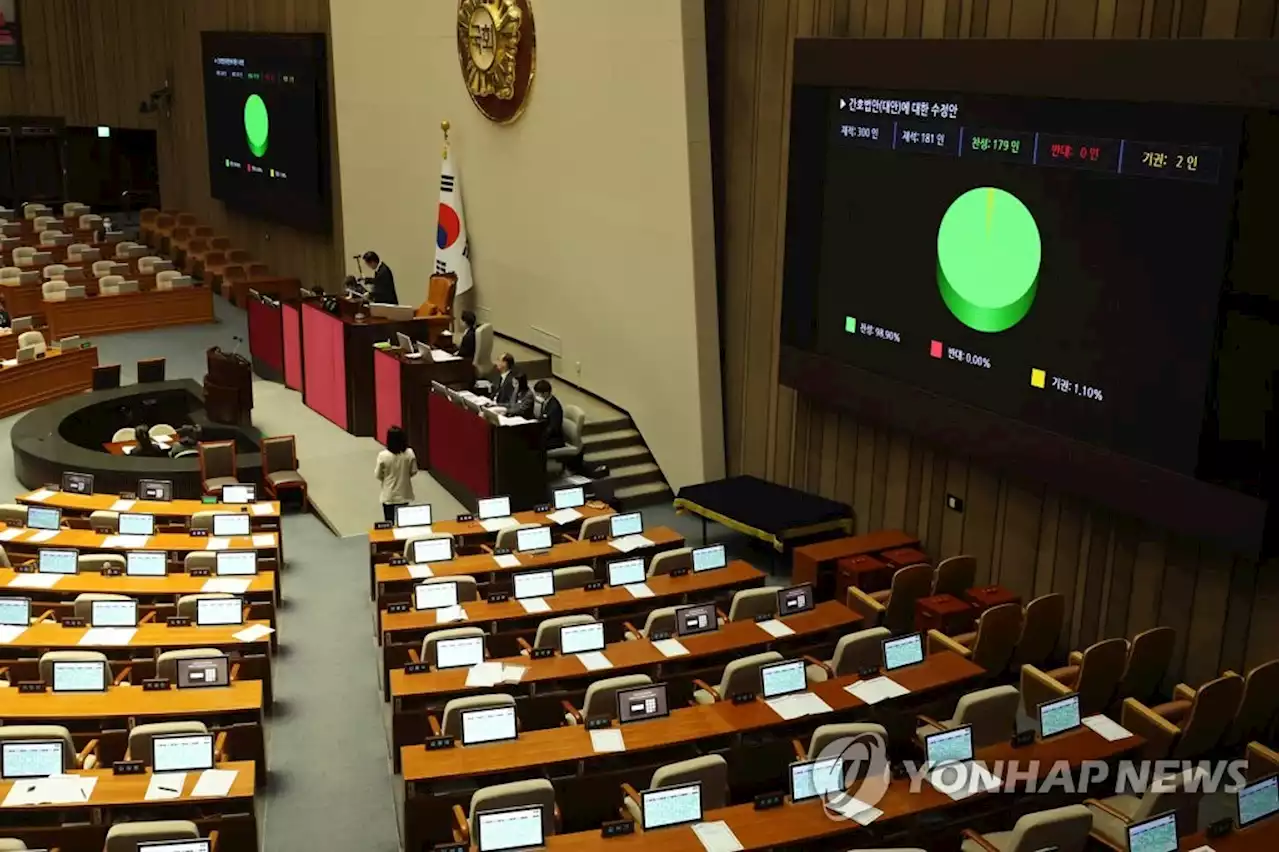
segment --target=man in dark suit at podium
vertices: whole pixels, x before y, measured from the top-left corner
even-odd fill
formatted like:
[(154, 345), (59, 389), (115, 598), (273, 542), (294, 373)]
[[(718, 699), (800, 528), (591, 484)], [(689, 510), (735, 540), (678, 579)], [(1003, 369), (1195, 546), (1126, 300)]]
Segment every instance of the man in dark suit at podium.
[(372, 251), (366, 251), (362, 257), (363, 262), (371, 274), (364, 279), (369, 292), (370, 301), (374, 303), (389, 304), (395, 305), (399, 303), (395, 287), (394, 277), (391, 270), (386, 264), (382, 263), (377, 253)]

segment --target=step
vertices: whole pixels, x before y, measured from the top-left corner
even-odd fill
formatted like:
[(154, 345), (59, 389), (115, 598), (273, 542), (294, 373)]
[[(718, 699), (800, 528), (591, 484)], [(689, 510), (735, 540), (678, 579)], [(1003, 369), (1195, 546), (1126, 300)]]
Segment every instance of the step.
[(673, 498), (672, 492), (665, 482), (656, 482), (621, 487), (615, 490), (614, 495), (615, 501), (624, 509), (634, 509), (671, 502)]
[(625, 430), (636, 431), (632, 429), (632, 422), (628, 416), (620, 412), (616, 416), (605, 419), (588, 417), (584, 425), (583, 433), (584, 437), (616, 432)]
[(602, 449), (596, 449), (588, 445), (584, 454), (584, 460), (589, 464), (607, 464), (611, 469), (652, 461), (652, 456), (646, 445), (641, 442), (636, 442), (628, 445)]
[(660, 469), (654, 462), (642, 462), (609, 469), (610, 473), (607, 478), (615, 490), (628, 486), (654, 482), (665, 483)]
[(641, 434), (635, 428), (624, 428), (608, 431), (596, 431), (584, 430), (583, 440), (587, 452), (644, 443)]
[(518, 371), (523, 372), (531, 382), (541, 378), (552, 378), (551, 357), (547, 354), (508, 337), (495, 333), (493, 342), (492, 359), (496, 363), (503, 353), (508, 352), (516, 359)]

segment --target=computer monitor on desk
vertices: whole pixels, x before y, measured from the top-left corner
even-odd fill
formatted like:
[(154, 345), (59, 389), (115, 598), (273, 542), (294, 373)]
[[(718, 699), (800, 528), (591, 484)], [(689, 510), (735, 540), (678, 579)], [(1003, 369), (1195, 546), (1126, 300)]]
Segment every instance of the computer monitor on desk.
[(582, 507), (586, 503), (585, 490), (581, 485), (553, 490), (553, 503), (554, 509), (558, 510)]
[(198, 771), (212, 769), (214, 765), (214, 738), (212, 734), (176, 734), (152, 737), (152, 768), (155, 773)]
[(167, 573), (167, 555), (165, 551), (136, 551), (126, 551), (126, 575), (141, 577), (164, 577)]
[(612, 561), (607, 564), (609, 586), (614, 587), (644, 583), (646, 578), (644, 558), (639, 557)]
[(80, 693), (103, 692), (107, 689), (110, 679), (106, 663), (100, 660), (78, 661), (53, 661), (52, 666), (52, 689), (54, 693)]
[(462, 711), (461, 716), (462, 744), (467, 746), (493, 742), (514, 740), (518, 737), (515, 706), (507, 706), (489, 707)]
[(480, 498), (478, 502), (477, 517), (481, 520), (487, 520), (511, 516), (510, 497), (505, 495), (486, 498)]
[(29, 598), (0, 598), (0, 625), (28, 627), (31, 621), (31, 602)]
[(238, 483), (236, 484), (222, 486), (220, 499), (223, 504), (248, 504), (256, 501), (256, 485), (252, 483)]
[(433, 644), (435, 655), (434, 665), (436, 669), (444, 669), (470, 667), (484, 662), (485, 645), (484, 636), (469, 636), (450, 639), (437, 640)]
[(250, 520), (249, 515), (241, 513), (221, 513), (214, 515), (212, 519), (213, 535), (218, 537), (239, 536), (250, 536)]
[(551, 529), (548, 525), (536, 527), (519, 529), (516, 531), (517, 545), (516, 550), (523, 553), (538, 553), (550, 550), (552, 546)]
[(67, 493), (85, 495), (93, 493), (94, 483), (94, 475), (86, 473), (64, 472), (62, 476), (62, 490)]
[(7, 741), (0, 744), (0, 778), (9, 779), (16, 779), (46, 777), (64, 772), (64, 740), (33, 740)]
[(725, 548), (723, 544), (717, 544), (692, 549), (692, 569), (696, 573), (725, 567), (727, 563)]
[(882, 655), (885, 672), (889, 672), (909, 666), (921, 663), (924, 658), (923, 639), (922, 634), (917, 632), (894, 638), (883, 640), (882, 645)]
[(410, 550), (410, 561), (415, 564), (429, 564), (453, 559), (452, 538), (447, 536), (442, 537), (421, 539), (414, 541)]
[(610, 538), (618, 538), (629, 535), (637, 535), (643, 533), (643, 518), (640, 512), (617, 514), (610, 516)]
[(538, 848), (545, 845), (542, 806), (529, 806), (480, 811), (476, 813), (477, 845), (480, 852), (498, 852)]
[(513, 588), (515, 599), (539, 598), (554, 595), (554, 571), (549, 570), (543, 570), (520, 572), (513, 575)]
[(139, 479), (138, 492), (142, 499), (150, 501), (168, 502), (172, 500), (172, 493), (173, 485), (171, 480), (147, 479)]
[(665, 717), (669, 715), (669, 709), (666, 683), (655, 684), (618, 690), (616, 694), (617, 706), (617, 716), (620, 723), (625, 724)]
[(650, 789), (641, 792), (641, 805), (643, 829), (647, 831), (670, 826), (698, 822), (702, 820), (701, 781), (688, 784)]
[(715, 631), (719, 628), (718, 616), (714, 602), (677, 607), (675, 614), (676, 634), (680, 637), (686, 637)]
[(196, 600), (196, 626), (227, 626), (243, 624), (243, 601), (238, 597), (228, 597), (226, 598), (201, 598)]
[(165, 840), (160, 841), (142, 842), (137, 845), (138, 852), (212, 852), (211, 840), (206, 838), (179, 840), (175, 841)]
[(413, 340), (408, 335), (401, 332), (396, 332), (396, 340), (400, 351), (404, 354), (410, 354), (415, 352), (415, 348)]
[(1130, 852), (1176, 852), (1179, 848), (1176, 811), (1171, 811), (1131, 825), (1126, 828), (1127, 847)]
[(1236, 794), (1237, 816), (1237, 827), (1245, 828), (1257, 822), (1275, 816), (1280, 808), (1280, 796), (1278, 796), (1278, 775), (1272, 774), (1241, 788)]
[(795, 762), (790, 765), (790, 797), (793, 804), (818, 797), (845, 791), (845, 761), (840, 755), (816, 760)]
[(26, 519), (25, 526), (32, 529), (43, 530), (56, 530), (60, 529), (61, 510), (55, 507), (31, 506), (26, 509)]
[(458, 584), (454, 582), (443, 582), (429, 583), (425, 582), (414, 586), (414, 606), (415, 610), (440, 609), (458, 605)]
[(811, 584), (806, 583), (779, 590), (777, 594), (778, 602), (778, 616), (788, 616), (812, 610), (814, 606), (814, 596)]
[(257, 552), (252, 550), (229, 550), (216, 552), (216, 575), (221, 576), (254, 576), (257, 572)]
[(230, 662), (226, 655), (219, 656), (181, 659), (175, 661), (176, 685), (179, 689), (221, 687), (230, 685)]
[(1040, 739), (1045, 739), (1080, 728), (1082, 724), (1078, 694), (1072, 694), (1061, 698), (1039, 703), (1037, 710), (1037, 720)]
[(924, 741), (926, 764), (930, 767), (936, 767), (954, 763), (963, 763), (973, 760), (972, 725), (963, 725), (958, 727), (940, 731), (934, 734), (926, 736)]
[(154, 534), (154, 516), (150, 514), (125, 512), (118, 515), (118, 531), (120, 535), (133, 535), (150, 536)]
[(410, 504), (396, 506), (394, 512), (394, 525), (401, 528), (423, 526), (429, 526), (432, 522), (432, 509), (431, 504)]
[(563, 654), (571, 654), (586, 653), (603, 650), (605, 646), (604, 624), (600, 622), (592, 622), (583, 624), (567, 625), (560, 628), (560, 647)]
[(40, 548), (37, 553), (37, 571), (43, 574), (74, 575), (78, 572), (78, 553), (75, 549), (63, 548)]
[(136, 627), (138, 622), (138, 602), (134, 600), (93, 600), (91, 604), (90, 624), (94, 627)]
[(764, 666), (760, 669), (762, 693), (764, 698), (768, 699), (806, 691), (808, 686), (806, 677), (804, 660), (790, 660)]

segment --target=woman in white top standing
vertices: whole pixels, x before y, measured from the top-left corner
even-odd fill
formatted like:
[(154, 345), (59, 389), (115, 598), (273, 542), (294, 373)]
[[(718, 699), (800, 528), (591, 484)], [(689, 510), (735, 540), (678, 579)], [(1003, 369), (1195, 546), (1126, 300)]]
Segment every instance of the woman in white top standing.
[(374, 474), (381, 484), (381, 501), (383, 506), (384, 518), (387, 522), (394, 522), (395, 507), (412, 503), (414, 499), (412, 477), (419, 471), (415, 454), (408, 446), (405, 432), (398, 426), (390, 426), (386, 436), (386, 448), (378, 453)]

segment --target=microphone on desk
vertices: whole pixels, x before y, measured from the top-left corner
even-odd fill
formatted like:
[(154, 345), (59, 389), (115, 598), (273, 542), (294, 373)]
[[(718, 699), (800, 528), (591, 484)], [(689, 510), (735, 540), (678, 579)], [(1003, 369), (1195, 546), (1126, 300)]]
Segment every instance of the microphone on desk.
[(235, 356), (238, 352), (239, 347), (244, 341), (242, 337), (236, 336), (232, 336), (232, 340), (236, 342), (236, 346), (233, 348), (232, 355)]

